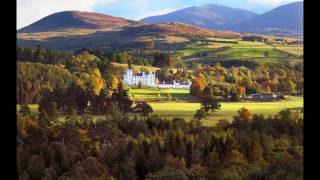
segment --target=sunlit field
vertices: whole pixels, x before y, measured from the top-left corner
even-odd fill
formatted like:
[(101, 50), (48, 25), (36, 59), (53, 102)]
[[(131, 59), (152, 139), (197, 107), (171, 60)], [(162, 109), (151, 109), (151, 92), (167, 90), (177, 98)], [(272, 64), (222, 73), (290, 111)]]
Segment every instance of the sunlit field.
[[(214, 40), (218, 42), (210, 42), (206, 45), (202, 45), (198, 43), (191, 43), (187, 45), (182, 49), (176, 52), (186, 56), (197, 56), (197, 54), (205, 52), (211, 57), (217, 57), (227, 60), (250, 60), (269, 61), (267, 62), (274, 61), (288, 62), (292, 61), (297, 62), (301, 62), (302, 60), (295, 57), (290, 57), (287, 53), (291, 54), (295, 56), (299, 56), (303, 55), (303, 46), (285, 45), (277, 45), (275, 49), (272, 45), (269, 45), (262, 42), (243, 41), (239, 39), (233, 39), (211, 38), (207, 38), (210, 40)], [(218, 49), (223, 47), (229, 47), (226, 49)], [(238, 42), (236, 43), (230, 43), (232, 42)]]
[[(254, 114), (273, 115), (284, 109), (297, 109), (303, 107), (303, 97), (291, 97), (291, 100), (284, 101), (270, 102), (225, 102), (221, 103), (221, 110), (219, 110), (211, 116), (203, 120), (204, 125), (209, 126), (216, 124), (218, 120), (223, 119), (232, 120), (232, 117), (237, 114), (237, 112), (240, 108), (245, 107), (250, 110)], [(200, 108), (200, 103), (150, 103), (154, 110), (154, 114), (156, 114), (162, 117), (172, 118), (173, 117), (179, 117), (184, 118), (188, 120), (192, 119), (194, 114), (196, 110)]]
[(187, 89), (146, 89), (129, 88), (129, 93), (130, 97), (134, 100), (141, 99), (151, 99), (149, 98), (156, 99), (168, 99), (168, 96), (171, 96), (171, 98), (184, 99), (190, 98), (189, 92), (191, 91)]
[[(267, 102), (225, 102), (221, 103), (221, 110), (219, 110), (212, 115), (202, 121), (205, 126), (212, 126), (216, 124), (220, 119), (225, 119), (231, 121), (233, 116), (235, 116), (240, 108), (245, 107), (251, 111), (254, 114), (274, 115), (282, 110), (289, 109), (298, 109), (303, 107), (303, 97), (290, 97), (290, 100), (285, 101)], [(186, 103), (166, 102), (160, 103), (162, 102), (156, 103), (149, 103), (152, 107), (154, 111), (152, 115), (157, 115), (164, 118), (170, 118), (176, 117), (183, 118), (188, 121), (192, 119), (194, 114), (195, 114), (196, 110), (200, 108), (200, 103)], [(38, 115), (38, 105), (33, 104), (29, 106), (33, 115)], [(102, 115), (93, 115), (95, 120), (96, 119), (105, 117)], [(63, 121), (65, 119), (65, 115), (61, 115), (59, 119)], [(19, 110), (19, 106), (17, 106), (17, 110)]]

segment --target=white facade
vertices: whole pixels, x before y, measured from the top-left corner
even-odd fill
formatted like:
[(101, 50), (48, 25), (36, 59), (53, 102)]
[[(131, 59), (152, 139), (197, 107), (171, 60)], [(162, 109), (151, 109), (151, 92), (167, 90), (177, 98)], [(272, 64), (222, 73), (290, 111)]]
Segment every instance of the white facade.
[(155, 87), (156, 87), (155, 78), (155, 74), (153, 73), (146, 74), (143, 72), (138, 75), (134, 75), (132, 70), (128, 69), (124, 75), (124, 82), (128, 85), (139, 85), (140, 81), (142, 86)]
[(152, 87), (156, 87), (166, 89), (190, 89), (191, 83), (187, 84), (182, 84), (175, 82), (174, 82), (171, 84), (164, 84), (166, 83), (161, 84), (157, 84), (156, 82), (156, 78), (154, 73), (150, 73), (146, 74), (144, 72), (137, 74), (139, 75), (134, 75), (132, 70), (128, 69), (124, 75), (124, 82), (128, 85), (139, 85), (140, 82), (142, 86)]
[(269, 93), (271, 94), (255, 94), (247, 95), (246, 98), (251, 99), (276, 99), (277, 97), (277, 95), (273, 93)]
[(165, 89), (190, 89), (191, 83), (187, 84), (182, 84), (175, 82), (172, 83), (174, 84), (157, 84), (157, 87)]

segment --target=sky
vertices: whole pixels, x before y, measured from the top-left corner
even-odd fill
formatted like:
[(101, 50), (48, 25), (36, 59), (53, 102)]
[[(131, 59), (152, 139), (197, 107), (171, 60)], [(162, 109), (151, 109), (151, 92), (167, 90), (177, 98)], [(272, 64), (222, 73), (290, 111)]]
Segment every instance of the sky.
[(187, 7), (193, 6), (197, 6), (214, 3), (236, 8), (239, 8), (252, 11), (256, 13), (261, 14), (272, 9), (284, 4), (292, 2), (300, 1), (302, 0), (17, 0), (17, 29), (24, 27), (44, 17), (57, 12), (70, 10), (74, 10), (94, 12), (102, 13), (114, 16), (122, 17), (128, 19), (135, 20), (139, 20), (145, 17), (164, 14)]

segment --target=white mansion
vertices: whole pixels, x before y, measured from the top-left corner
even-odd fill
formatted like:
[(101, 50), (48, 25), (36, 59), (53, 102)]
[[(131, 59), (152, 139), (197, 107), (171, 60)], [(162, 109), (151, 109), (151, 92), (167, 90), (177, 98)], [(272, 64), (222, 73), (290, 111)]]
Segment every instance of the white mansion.
[(124, 82), (128, 85), (138, 85), (141, 83), (142, 86), (153, 87), (155, 87), (167, 89), (190, 89), (191, 83), (187, 84), (177, 83), (179, 82), (174, 82), (171, 84), (164, 84), (166, 83), (160, 84), (156, 83), (156, 80), (155, 73), (149, 73), (147, 74), (143, 72), (141, 73), (135, 74), (134, 75), (133, 70), (127, 69), (126, 73), (124, 75)]

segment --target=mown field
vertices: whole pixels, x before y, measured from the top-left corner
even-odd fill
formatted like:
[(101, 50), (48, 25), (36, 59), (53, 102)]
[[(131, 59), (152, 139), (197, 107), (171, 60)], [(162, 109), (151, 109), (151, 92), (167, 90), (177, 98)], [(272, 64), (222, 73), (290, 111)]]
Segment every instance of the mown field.
[(152, 99), (168, 99), (169, 96), (171, 96), (171, 98), (182, 99), (189, 99), (190, 97), (189, 92), (190, 94), (190, 90), (184, 89), (144, 89), (146, 88), (141, 89), (133, 88), (129, 88), (129, 92), (128, 92), (130, 96), (133, 100)]
[[(232, 120), (232, 117), (237, 114), (237, 112), (240, 108), (245, 107), (249, 109), (253, 114), (273, 115), (284, 109), (292, 109), (299, 108), (303, 107), (303, 97), (291, 97), (291, 99), (287, 101), (267, 102), (225, 102), (221, 103), (221, 110), (219, 110), (213, 115), (203, 120), (204, 125), (209, 126), (215, 125), (220, 119)], [(154, 114), (156, 114), (162, 117), (170, 118), (175, 117), (179, 117), (184, 118), (188, 120), (192, 119), (193, 115), (194, 115), (196, 110), (200, 108), (200, 103), (150, 103), (154, 110)]]
[[(297, 109), (303, 107), (303, 97), (291, 97), (291, 99), (286, 101), (268, 102), (225, 102), (221, 103), (221, 110), (218, 110), (215, 114), (210, 116), (202, 121), (205, 126), (212, 126), (216, 124), (220, 119), (225, 119), (231, 121), (233, 116), (235, 116), (240, 108), (245, 107), (249, 109), (253, 114), (273, 115), (284, 109)], [(200, 108), (200, 103), (191, 103), (185, 102), (181, 103), (177, 102), (158, 102), (156, 103), (152, 102), (148, 104), (150, 104), (154, 110), (153, 115), (157, 115), (161, 117), (170, 119), (174, 117), (178, 117), (183, 118), (188, 121), (192, 119), (194, 114), (196, 110)], [(38, 108), (38, 104), (31, 104), (30, 107), (33, 115), (39, 115)], [(103, 118), (103, 115), (93, 115), (94, 119)], [(61, 115), (59, 118), (62, 122), (65, 118), (65, 115)], [(17, 110), (19, 110), (19, 105), (17, 105)]]
[[(222, 57), (225, 60), (251, 60), (280, 61), (287, 62), (291, 60), (297, 62), (302, 60), (294, 56), (299, 56), (303, 55), (303, 45), (279, 45), (275, 46), (275, 48), (271, 45), (266, 44), (262, 42), (243, 41), (239, 39), (229, 39), (213, 38), (209, 38), (209, 40), (213, 40), (218, 42), (209, 42), (208, 45), (202, 45), (198, 43), (191, 43), (187, 45), (182, 49), (176, 52), (184, 55), (182, 56), (197, 56), (201, 52), (207, 52), (208, 57), (215, 57), (221, 60)], [(222, 50), (214, 51), (222, 47), (229, 47)], [(294, 55), (289, 57), (288, 53)], [(231, 43), (231, 41), (236, 42), (238, 43)]]
[(275, 48), (286, 52), (294, 55), (299, 56), (303, 55), (303, 45), (288, 45), (286, 46), (282, 45), (278, 45), (276, 46), (275, 47)]

